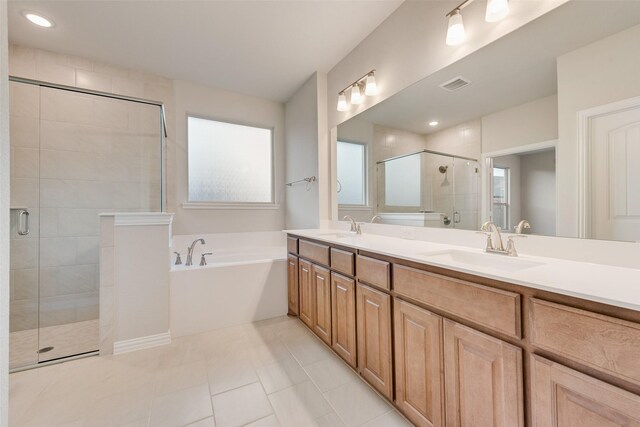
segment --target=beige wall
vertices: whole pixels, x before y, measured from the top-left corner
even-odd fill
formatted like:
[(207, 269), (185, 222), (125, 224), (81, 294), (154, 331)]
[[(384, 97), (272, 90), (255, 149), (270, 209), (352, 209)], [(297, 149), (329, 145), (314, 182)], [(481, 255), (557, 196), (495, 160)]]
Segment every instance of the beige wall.
[(521, 211), (522, 219), (527, 219), (531, 225), (531, 234), (551, 236), (556, 236), (556, 163), (555, 150), (549, 150), (521, 156), (520, 168), (521, 180)]
[(640, 26), (636, 26), (564, 55), (558, 58), (558, 92), (559, 142), (557, 155), (558, 203), (557, 233), (561, 236), (578, 236), (578, 164), (577, 115), (579, 111), (625, 99), (640, 96), (640, 57), (637, 53), (640, 42)]
[(558, 138), (558, 98), (556, 94), (548, 97), (543, 98), (482, 117), (482, 153), (488, 153), (536, 143), (554, 140)]
[[(175, 197), (176, 201), (173, 231), (175, 235), (190, 234), (227, 232), (280, 230), (284, 228), (285, 209), (284, 204), (285, 149), (284, 138), (284, 104), (182, 81), (175, 80), (174, 85), (175, 102), (176, 144), (175, 161), (171, 166), (175, 171)], [(187, 147), (187, 118), (188, 114), (237, 123), (273, 128), (274, 134), (275, 162), (275, 198), (277, 207), (260, 209), (186, 209), (182, 204), (188, 200)]]
[(9, 140), (9, 119), (8, 78), (8, 41), (7, 18), (7, 2), (3, 0), (0, 4), (0, 427), (8, 427), (8, 369), (9, 309), (10, 290), (9, 283), (9, 212), (7, 208), (9, 204), (9, 157), (10, 153)]
[(480, 119), (473, 120), (432, 133), (425, 136), (426, 143), (425, 148), (429, 150), (480, 160), (481, 155), (482, 133), (482, 123)]
[[(317, 75), (314, 75), (305, 82), (286, 104), (285, 108), (286, 158), (286, 183), (314, 176), (318, 178), (318, 108)], [(302, 182), (286, 187), (286, 226), (291, 229), (314, 228), (319, 226), (319, 194), (318, 181), (309, 184)]]
[[(173, 230), (175, 234), (211, 233), (226, 231), (257, 231), (278, 230), (284, 227), (284, 141), (284, 108), (283, 104), (186, 82), (174, 81), (164, 77), (109, 65), (73, 56), (13, 45), (9, 50), (9, 66), (11, 75), (163, 102), (165, 107), (168, 136), (166, 141), (167, 211), (176, 213)], [(188, 210), (181, 207), (187, 200), (186, 156), (186, 112), (219, 119), (274, 128), (276, 180), (276, 199), (282, 205), (274, 209), (252, 210), (224, 209)]]

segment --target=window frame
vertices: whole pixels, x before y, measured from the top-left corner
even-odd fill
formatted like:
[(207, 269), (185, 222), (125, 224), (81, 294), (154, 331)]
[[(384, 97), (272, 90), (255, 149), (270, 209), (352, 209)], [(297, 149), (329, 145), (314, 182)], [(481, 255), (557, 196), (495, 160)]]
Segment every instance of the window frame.
[[(510, 216), (511, 212), (511, 181), (511, 168), (509, 167), (496, 166), (494, 165), (491, 172), (492, 180), (492, 219), (495, 220), (494, 215), (495, 217), (494, 210), (496, 206), (505, 206), (505, 226), (504, 230), (509, 230), (511, 226)], [(503, 169), (505, 176), (505, 202), (495, 202), (495, 198), (493, 181), (495, 178), (494, 169)]]
[[(362, 142), (346, 139), (336, 139), (336, 152), (338, 143), (343, 143), (359, 145), (363, 147), (363, 181), (364, 187), (363, 192), (364, 204), (343, 204), (337, 203), (339, 209), (358, 210), (367, 210), (372, 209), (369, 200), (369, 172), (368, 168), (369, 160), (369, 144)], [(336, 155), (336, 180), (341, 188), (342, 184), (338, 181), (337, 172), (337, 165), (339, 160)], [(337, 193), (336, 194), (336, 202), (337, 200)]]
[[(278, 202), (276, 182), (276, 167), (275, 126), (266, 126), (259, 124), (225, 119), (194, 113), (186, 112), (185, 117), (186, 151), (187, 168), (186, 172), (187, 178), (186, 183), (187, 201), (182, 203), (183, 209), (278, 209), (280, 206)], [(270, 141), (271, 161), (271, 201), (267, 202), (227, 202), (205, 201), (194, 201), (190, 200), (189, 176), (190, 171), (189, 162), (189, 118), (199, 119), (228, 124), (255, 128), (260, 129), (269, 130), (271, 135)]]

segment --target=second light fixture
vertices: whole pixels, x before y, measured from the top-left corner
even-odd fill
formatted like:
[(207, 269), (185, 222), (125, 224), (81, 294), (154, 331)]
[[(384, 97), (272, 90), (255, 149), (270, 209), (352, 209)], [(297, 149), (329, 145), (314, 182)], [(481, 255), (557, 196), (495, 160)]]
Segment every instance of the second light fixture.
[(364, 101), (365, 96), (373, 96), (377, 94), (377, 86), (375, 78), (375, 70), (372, 70), (364, 75), (338, 93), (337, 111), (345, 111), (349, 109), (349, 104), (347, 101), (346, 92), (350, 92), (350, 103), (355, 105), (360, 104)]

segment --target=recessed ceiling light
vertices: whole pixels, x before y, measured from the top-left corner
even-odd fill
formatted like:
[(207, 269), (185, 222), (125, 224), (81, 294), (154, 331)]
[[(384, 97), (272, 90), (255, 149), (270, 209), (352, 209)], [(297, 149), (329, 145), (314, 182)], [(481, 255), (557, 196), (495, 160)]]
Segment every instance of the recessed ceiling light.
[(433, 127), (438, 125), (440, 123), (437, 121), (430, 121), (428, 124)]
[(30, 12), (24, 11), (23, 16), (31, 22), (36, 25), (47, 28), (50, 28), (54, 26), (54, 22), (40, 15)]

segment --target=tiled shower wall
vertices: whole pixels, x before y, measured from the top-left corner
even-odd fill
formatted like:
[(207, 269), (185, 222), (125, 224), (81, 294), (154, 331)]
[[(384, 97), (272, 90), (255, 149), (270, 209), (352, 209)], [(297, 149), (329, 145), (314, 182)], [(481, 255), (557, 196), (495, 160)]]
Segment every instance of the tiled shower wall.
[[(17, 236), (17, 210), (12, 213), (11, 316), (12, 331), (37, 327), (38, 273), (40, 277), (41, 304), (45, 309), (41, 312), (40, 326), (97, 318), (99, 238), (99, 213), (107, 211), (158, 210), (160, 205), (160, 125), (157, 107), (100, 98), (12, 82), (11, 129), (12, 159), (12, 206), (30, 207), (31, 231), (29, 236)], [(10, 75), (165, 102), (168, 134), (165, 154), (168, 166), (175, 157), (173, 123), (173, 91), (171, 81), (160, 77), (113, 67), (74, 57), (18, 46), (10, 46)], [(173, 209), (173, 167), (167, 167), (167, 209)]]

